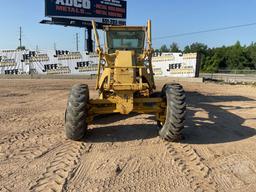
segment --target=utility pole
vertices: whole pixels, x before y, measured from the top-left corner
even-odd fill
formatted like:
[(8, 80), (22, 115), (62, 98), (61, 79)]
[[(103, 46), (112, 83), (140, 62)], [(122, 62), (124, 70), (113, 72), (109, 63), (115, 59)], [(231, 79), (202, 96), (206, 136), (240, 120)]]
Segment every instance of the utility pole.
[(87, 27), (87, 50), (89, 53), (93, 52), (93, 47), (92, 32), (92, 27), (90, 26), (91, 27)]
[(85, 29), (84, 42), (84, 51), (87, 51), (87, 46), (88, 48), (87, 43), (87, 29)]
[(94, 34), (93, 37), (93, 44), (92, 49), (95, 50), (96, 46), (96, 40)]
[(89, 53), (93, 52), (93, 47), (92, 32), (92, 28), (93, 27), (89, 26), (85, 29), (85, 51), (88, 51)]
[(76, 50), (78, 53), (79, 49), (79, 36), (77, 32), (76, 34)]
[(20, 27), (19, 30), (19, 40), (20, 46), (19, 46), (21, 50), (22, 46), (22, 27)]
[(54, 42), (54, 49), (56, 52), (57, 49), (56, 42)]

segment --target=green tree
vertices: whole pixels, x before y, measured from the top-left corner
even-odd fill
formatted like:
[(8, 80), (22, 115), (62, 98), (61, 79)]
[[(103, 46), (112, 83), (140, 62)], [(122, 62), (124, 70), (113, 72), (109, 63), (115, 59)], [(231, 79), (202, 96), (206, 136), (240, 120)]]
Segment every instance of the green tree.
[(247, 55), (248, 59), (249, 57), (250, 62), (250, 66), (249, 66), (250, 68), (255, 70), (256, 68), (256, 43), (251, 43), (251, 45), (247, 47), (246, 51)]
[(17, 50), (26, 50), (26, 47), (24, 46), (19, 47), (21, 46), (17, 47)]
[(206, 46), (205, 44), (196, 42), (197, 43), (193, 43), (190, 45), (185, 47), (184, 49), (184, 53), (200, 53), (204, 55), (206, 55), (208, 50), (207, 44)]
[(160, 49), (161, 52), (169, 52), (169, 50), (166, 45), (162, 45)]
[[(256, 70), (256, 43), (252, 43), (248, 46), (242, 46), (238, 40), (234, 45), (229, 46), (225, 46), (214, 48), (208, 48), (208, 46), (202, 43), (197, 42), (192, 44), (185, 47), (183, 53), (199, 53), (201, 58), (201, 71), (206, 72), (217, 72), (220, 70)], [(178, 45), (174, 43), (170, 46), (170, 50), (176, 52)], [(160, 50), (167, 50), (166, 44)]]
[(178, 44), (174, 42), (170, 45), (170, 52), (181, 52), (181, 50), (179, 48)]

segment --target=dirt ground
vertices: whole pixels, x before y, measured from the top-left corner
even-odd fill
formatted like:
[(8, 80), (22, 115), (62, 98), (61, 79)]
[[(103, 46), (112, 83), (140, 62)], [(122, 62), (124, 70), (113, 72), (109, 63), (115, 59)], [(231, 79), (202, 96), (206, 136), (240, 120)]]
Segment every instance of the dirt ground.
[[(96, 125), (91, 125), (87, 137), (81, 142), (73, 142), (66, 139), (64, 133), (64, 112), (66, 107), (67, 97), (71, 86), (76, 83), (88, 83), (91, 89), (91, 97), (95, 97), (94, 80), (0, 80), (0, 191), (57, 191), (92, 192), (114, 191), (171, 192), (209, 191), (256, 192), (256, 87), (238, 85), (234, 86), (209, 83), (182, 83), (187, 93), (188, 110), (184, 138), (180, 143), (168, 143), (158, 138), (157, 127), (152, 115), (108, 116), (104, 119), (99, 120)], [(168, 79), (157, 80), (158, 89), (169, 80)]]

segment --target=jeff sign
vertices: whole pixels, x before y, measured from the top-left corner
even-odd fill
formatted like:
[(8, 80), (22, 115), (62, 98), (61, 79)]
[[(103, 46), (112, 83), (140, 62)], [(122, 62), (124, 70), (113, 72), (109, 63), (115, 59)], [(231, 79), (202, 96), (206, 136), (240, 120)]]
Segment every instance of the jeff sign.
[(162, 54), (154, 56), (152, 59), (153, 67), (154, 72), (156, 76), (183, 77), (198, 77), (199, 75), (200, 62), (199, 55), (196, 53), (183, 54), (181, 53), (162, 53)]
[(126, 25), (127, 7), (127, 2), (124, 0), (45, 0), (46, 10), (46, 17), (65, 19), (84, 21), (89, 21), (94, 20), (98, 23), (102, 24), (119, 25)]

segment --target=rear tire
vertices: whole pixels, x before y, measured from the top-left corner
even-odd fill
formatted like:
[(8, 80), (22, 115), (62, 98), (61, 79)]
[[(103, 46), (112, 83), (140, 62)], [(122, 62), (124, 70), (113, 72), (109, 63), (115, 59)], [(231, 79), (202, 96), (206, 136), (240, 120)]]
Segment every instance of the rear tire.
[[(186, 111), (185, 94), (185, 93), (181, 85), (177, 84), (168, 84), (164, 86), (162, 91), (167, 104), (166, 111), (166, 119), (164, 124), (159, 132), (160, 137), (165, 140), (170, 141), (176, 141), (180, 140), (182, 135), (182, 131), (184, 127), (185, 115)], [(159, 126), (161, 126), (160, 122), (159, 121)]]
[(66, 111), (65, 116), (65, 130), (67, 138), (72, 140), (77, 141), (81, 139), (85, 136), (87, 129), (88, 126), (86, 120), (87, 120), (88, 112), (89, 94), (89, 90), (87, 85), (81, 84), (77, 84), (79, 85), (74, 85), (71, 90), (69, 97)]

